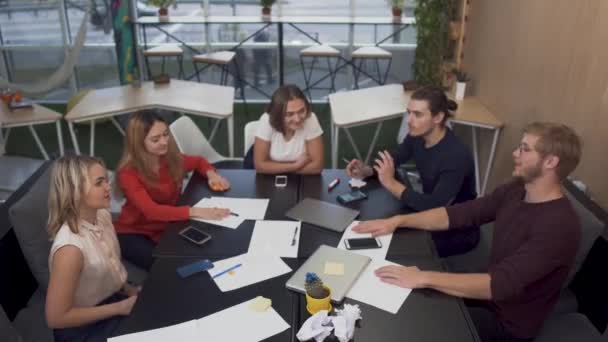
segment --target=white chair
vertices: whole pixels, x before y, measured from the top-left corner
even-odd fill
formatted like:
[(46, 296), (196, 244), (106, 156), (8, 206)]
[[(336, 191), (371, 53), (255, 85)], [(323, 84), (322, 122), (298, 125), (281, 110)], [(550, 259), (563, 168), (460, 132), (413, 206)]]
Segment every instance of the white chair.
[(255, 139), (255, 134), (257, 130), (259, 123), (258, 119), (257, 121), (252, 121), (247, 123), (244, 128), (244, 155), (246, 155), (248, 151), (254, 143)]
[(202, 156), (208, 160), (212, 164), (224, 161), (242, 161), (242, 158), (232, 158), (226, 157), (220, 154), (214, 149), (195, 123), (188, 116), (182, 116), (170, 125), (170, 129), (180, 151), (185, 154)]

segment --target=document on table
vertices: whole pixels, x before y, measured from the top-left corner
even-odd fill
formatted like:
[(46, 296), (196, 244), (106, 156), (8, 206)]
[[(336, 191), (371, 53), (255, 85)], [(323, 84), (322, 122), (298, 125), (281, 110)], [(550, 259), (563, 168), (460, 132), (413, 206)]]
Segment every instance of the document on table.
[(233, 341), (256, 342), (266, 339), (291, 327), (272, 307), (260, 312), (250, 309), (248, 304), (255, 299), (252, 299), (242, 303), (202, 318), (162, 328), (125, 335), (108, 339), (109, 342), (165, 342), (170, 341), (189, 342), (212, 341)]
[(256, 221), (250, 242), (248, 253), (253, 254), (271, 255), (290, 258), (297, 258), (300, 238), (301, 226), (301, 222), (297, 221)]
[(202, 198), (194, 207), (207, 208), (229, 208), (232, 214), (221, 220), (193, 219), (195, 220), (234, 229), (238, 228), (243, 221), (247, 219), (256, 220), (260, 220), (264, 218), (269, 203), (269, 199), (229, 198), (231, 197), (213, 197), (209, 198)]
[(269, 202), (269, 199), (245, 198), (223, 197), (211, 197), (211, 201), (218, 207), (227, 208), (232, 212), (237, 214), (244, 219), (257, 220), (263, 220), (265, 216)]
[[(220, 290), (225, 292), (237, 289), (291, 272), (292, 270), (280, 257), (268, 255), (243, 254), (238, 256), (214, 262), (214, 268), (207, 271), (213, 279)], [(224, 273), (223, 272), (232, 268), (231, 271)]]
[(200, 341), (200, 337), (197, 337), (198, 334), (197, 329), (197, 321), (194, 320), (189, 321), (174, 325), (156, 329), (134, 333), (120, 336), (108, 339), (108, 342), (164, 342), (169, 341), (192, 342), (196, 342)]
[(289, 328), (291, 326), (271, 307), (262, 312), (255, 311), (249, 308), (249, 303), (255, 299), (247, 301), (216, 313), (197, 320), (198, 341), (236, 341), (255, 342), (263, 340), (275, 335)]
[[(381, 236), (376, 238), (381, 242), (382, 247), (380, 248), (360, 249), (356, 250), (348, 250), (354, 253), (371, 257), (373, 261), (374, 260), (385, 260), (390, 244), (392, 240), (393, 234)], [(370, 238), (372, 233), (360, 234), (353, 231), (352, 232), (352, 228), (357, 225), (360, 221), (353, 221), (347, 228), (344, 232), (338, 246), (339, 249), (346, 249), (344, 242), (345, 239), (358, 238)]]
[(379, 268), (388, 265), (399, 265), (389, 261), (383, 260), (373, 260), (366, 268), (346, 295), (349, 298), (365, 303), (391, 313), (396, 314), (412, 290), (400, 287), (383, 282), (375, 275), (374, 271)]

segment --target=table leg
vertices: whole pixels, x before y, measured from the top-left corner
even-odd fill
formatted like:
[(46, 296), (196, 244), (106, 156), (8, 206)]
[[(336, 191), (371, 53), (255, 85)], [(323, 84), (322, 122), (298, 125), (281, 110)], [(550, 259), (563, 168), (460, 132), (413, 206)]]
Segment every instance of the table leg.
[(494, 131), (493, 141), (492, 144), (484, 176), (483, 184), (481, 188), (481, 194), (484, 194), (486, 190), (488, 180), (493, 164), (493, 160), (494, 160), (497, 143), (501, 128), (495, 128)]
[(231, 158), (234, 157), (234, 121), (233, 116), (230, 116), (227, 120), (228, 137), (229, 155)]
[(90, 156), (94, 156), (94, 152), (95, 126), (95, 120), (91, 120), (90, 123)]
[[(0, 138), (0, 142), (3, 141), (5, 142), (8, 141), (11, 131), (11, 128), (10, 127), (6, 129), (6, 132), (4, 136), (4, 140), (1, 140)], [(1, 138), (1, 134), (0, 136)]]
[(355, 143), (353, 138), (348, 129), (349, 128), (344, 128), (345, 134), (346, 132), (347, 137), (354, 149), (357, 159), (362, 160), (363, 160), (359, 150)]
[(79, 155), (81, 154), (78, 141), (76, 137), (73, 125), (73, 122), (69, 121), (68, 122), (68, 126), (70, 133), (72, 141), (73, 146), (76, 154)]
[(120, 124), (116, 119), (117, 118), (113, 117), (112, 116), (111, 121), (113, 124), (122, 135), (125, 136), (125, 134), (124, 130)]
[(369, 161), (374, 148), (378, 137), (382, 127), (382, 122), (379, 122), (377, 126), (376, 130), (369, 148), (367, 153), (365, 161), (364, 161), (366, 165), (369, 164)]
[(278, 47), (279, 51), (278, 55), (279, 69), (279, 86), (285, 85), (284, 84), (284, 52), (283, 31), (283, 24), (280, 22), (277, 23), (278, 35)]
[(210, 134), (209, 138), (209, 142), (211, 145), (212, 140), (213, 140), (221, 122), (221, 119), (217, 119), (216, 121), (215, 119), (215, 123)]
[(332, 120), (331, 127), (331, 129), (333, 133), (331, 138), (332, 140), (332, 167), (333, 169), (337, 169), (338, 161), (338, 148), (339, 134), (339, 130), (340, 128), (334, 125)]
[(49, 160), (49, 157), (37, 134), (33, 126), (32, 125), (28, 125), (28, 127), (31, 133), (34, 138), (36, 143), (42, 154), (45, 160)]
[(479, 153), (477, 133), (477, 129), (475, 126), (471, 126), (472, 134), (473, 151), (474, 163), (475, 172), (476, 190), (478, 196), (481, 196), (482, 194), (480, 190), (481, 188), (480, 180), (479, 157)]
[(56, 128), (58, 140), (60, 155), (63, 156), (64, 156), (64, 143), (62, 134), (61, 121), (57, 121), (56, 124)]

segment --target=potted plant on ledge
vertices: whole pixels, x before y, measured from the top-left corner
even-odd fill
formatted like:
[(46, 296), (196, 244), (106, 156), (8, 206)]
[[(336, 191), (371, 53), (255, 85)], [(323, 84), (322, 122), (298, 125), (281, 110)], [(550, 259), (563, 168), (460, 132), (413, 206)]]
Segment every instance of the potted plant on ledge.
[(271, 9), (272, 5), (277, 1), (275, 0), (260, 0), (260, 3), (262, 7), (262, 17), (265, 19), (270, 19), (271, 13)]
[(391, 6), (392, 13), (394, 22), (400, 22), (403, 11), (404, 3), (405, 5), (405, 0), (387, 0), (388, 5)]
[(469, 75), (465, 72), (464, 71), (455, 69), (454, 74), (456, 78), (455, 89), (454, 96), (456, 101), (460, 101), (464, 98), (467, 84), (470, 80), (470, 79)]
[(150, 0), (147, 2), (151, 5), (159, 8), (158, 13), (160, 23), (161, 22), (167, 22), (169, 18), (168, 13), (168, 7), (175, 3), (175, 0)]

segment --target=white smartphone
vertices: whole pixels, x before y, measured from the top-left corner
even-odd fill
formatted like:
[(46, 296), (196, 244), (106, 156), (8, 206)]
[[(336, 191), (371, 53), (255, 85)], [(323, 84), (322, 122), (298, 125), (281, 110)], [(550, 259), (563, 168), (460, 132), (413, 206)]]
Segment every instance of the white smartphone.
[(351, 238), (353, 239), (348, 239), (344, 240), (344, 243), (347, 249), (351, 250), (364, 249), (381, 248), (382, 246), (379, 240), (375, 238)]
[(211, 239), (210, 235), (192, 226), (189, 226), (179, 232), (179, 236), (180, 235), (184, 238), (198, 245), (202, 245), (203, 244)]
[(287, 184), (287, 176), (283, 175), (278, 175), (276, 176), (275, 177), (275, 187), (285, 187)]

